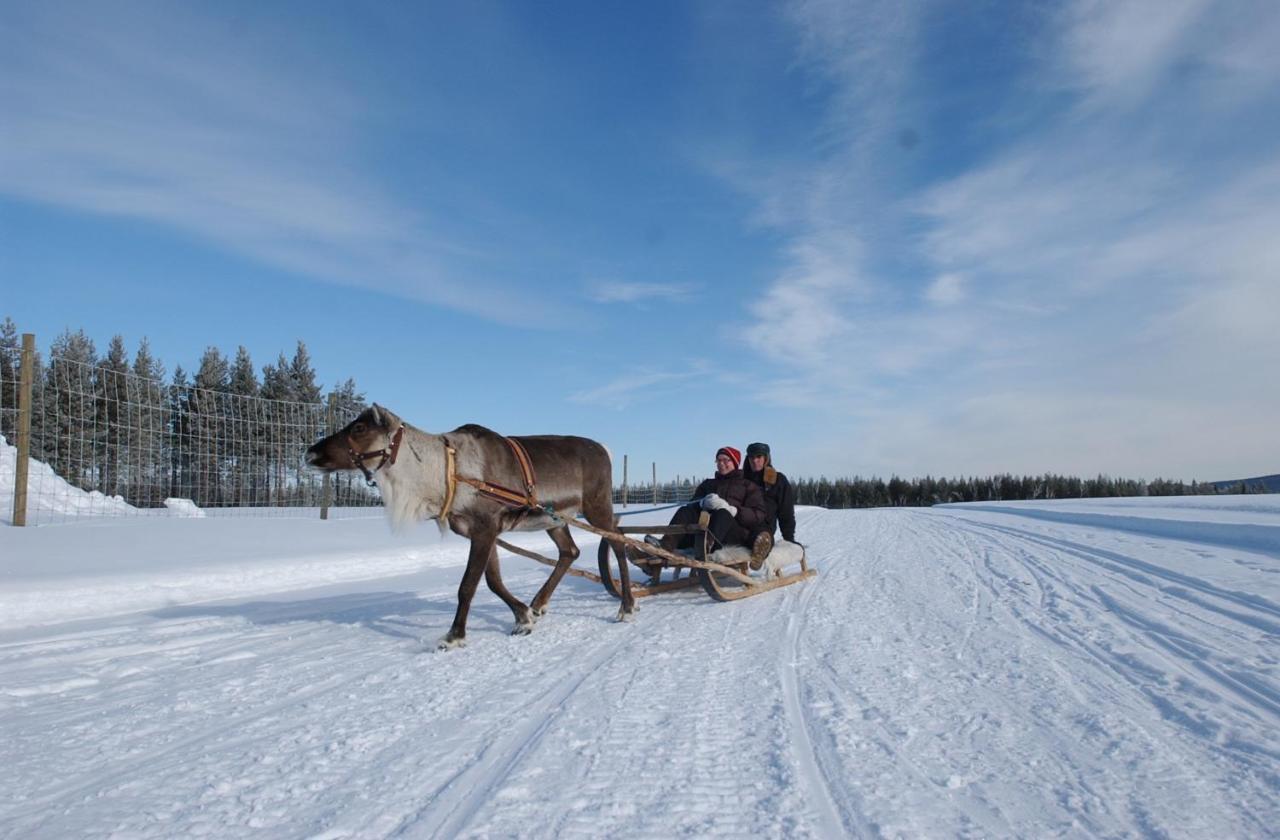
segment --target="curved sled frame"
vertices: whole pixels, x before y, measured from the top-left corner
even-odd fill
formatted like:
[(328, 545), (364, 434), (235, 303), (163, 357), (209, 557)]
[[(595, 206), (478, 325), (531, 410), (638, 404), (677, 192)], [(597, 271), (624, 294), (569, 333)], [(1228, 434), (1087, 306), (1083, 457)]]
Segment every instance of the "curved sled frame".
[[(621, 584), (612, 574), (610, 553), (621, 563), (628, 562), (619, 546), (629, 546), (653, 561), (649, 566), (652, 577), (657, 578), (666, 567), (674, 569), (677, 576), (674, 581), (653, 583), (643, 586), (632, 585), (632, 593), (636, 598), (687, 588), (700, 583), (709, 596), (718, 601), (739, 600), (796, 583), (816, 575), (816, 571), (808, 568), (805, 553), (801, 553), (799, 571), (767, 579), (748, 575), (746, 562), (723, 564), (715, 561), (716, 554), (707, 552), (709, 537), (706, 527), (709, 517), (704, 512), (697, 526), (638, 526), (622, 527), (614, 534), (576, 523), (580, 527), (600, 533), (603, 538), (598, 549), (600, 580), (608, 592), (616, 597), (621, 597)], [(632, 533), (659, 534), (701, 534), (702, 539), (696, 539), (692, 556), (650, 545), (625, 536)], [(682, 568), (689, 568), (689, 577), (679, 577)]]
[[(598, 575), (570, 566), (568, 573), (602, 584), (607, 592), (617, 598), (622, 598), (622, 583), (613, 575), (612, 560), (616, 559), (619, 564), (626, 563), (625, 548), (629, 547), (653, 561), (647, 564), (652, 580), (646, 585), (631, 584), (632, 597), (640, 598), (668, 592), (692, 588), (700, 584), (710, 597), (718, 601), (735, 601), (793, 584), (817, 575), (816, 571), (808, 568), (805, 553), (801, 553), (799, 571), (770, 578), (748, 575), (746, 561), (727, 564), (716, 562), (716, 552), (708, 553), (709, 536), (706, 528), (709, 517), (704, 513), (697, 525), (639, 526), (623, 526), (614, 531), (607, 531), (577, 520), (568, 520), (568, 524), (597, 534), (602, 537), (597, 551)], [(692, 555), (671, 551), (631, 538), (628, 534), (699, 534)], [(496, 543), (505, 550), (554, 567), (555, 561), (500, 539)], [(664, 582), (660, 581), (661, 570), (674, 569), (677, 578)], [(689, 569), (689, 575), (681, 576), (681, 569)]]

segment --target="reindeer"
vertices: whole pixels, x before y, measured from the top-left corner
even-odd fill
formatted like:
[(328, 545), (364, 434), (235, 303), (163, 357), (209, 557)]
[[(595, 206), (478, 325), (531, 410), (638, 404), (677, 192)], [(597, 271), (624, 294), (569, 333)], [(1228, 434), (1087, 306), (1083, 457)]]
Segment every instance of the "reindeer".
[[(468, 424), (439, 436), (420, 430), (375, 403), (342, 429), (312, 445), (305, 454), (309, 465), (325, 471), (360, 470), (369, 483), (379, 488), (390, 523), (397, 529), (428, 518), (470, 540), (469, 559), (459, 587), (457, 608), (452, 626), (439, 644), (440, 650), (464, 645), (469, 608), (482, 572), (490, 589), (511, 608), (516, 620), (512, 635), (527, 635), (547, 608), (547, 602), (579, 552), (566, 524), (580, 511), (589, 524), (612, 531), (617, 525), (612, 506), (612, 470), (609, 452), (597, 442), (581, 437), (544, 435), (505, 438), (480, 425)], [(503, 584), (496, 547), (499, 534), (508, 531), (546, 530), (560, 551), (551, 575), (528, 606), (514, 597)], [(630, 620), (635, 609), (626, 562), (620, 562), (623, 601), (617, 620)]]

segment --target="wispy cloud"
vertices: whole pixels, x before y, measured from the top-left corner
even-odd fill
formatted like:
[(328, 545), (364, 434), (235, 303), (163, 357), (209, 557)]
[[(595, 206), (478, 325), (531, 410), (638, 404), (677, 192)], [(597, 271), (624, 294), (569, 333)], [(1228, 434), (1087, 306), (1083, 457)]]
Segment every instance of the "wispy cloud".
[(1062, 8), (1056, 53), (1045, 77), (1048, 82), (1082, 94), (1077, 106), (1083, 111), (1135, 109), (1156, 100), (1172, 86), (1178, 88), (1178, 97), (1209, 108), (1238, 106), (1241, 97), (1257, 96), (1280, 80), (1280, 66), (1274, 46), (1280, 38), (1280, 19), (1270, 0), (1131, 0), (1120, 2), (1079, 0)]
[(239, 255), (308, 277), (431, 303), (501, 321), (523, 320), (545, 309), (537, 299), (482, 276), (459, 276), (459, 250), (432, 233), (433, 220), (397, 201), (363, 168), (360, 129), (371, 105), (323, 70), (323, 59), (286, 40), (266, 51), (222, 20), (201, 18), (189, 7), (86, 9), (74, 17), (35, 5), (9, 16), (4, 29), (0, 103), (6, 126), (0, 145), (0, 191), (28, 200), (79, 210), (141, 219), (197, 236)]
[(654, 300), (681, 302), (693, 299), (697, 288), (691, 284), (671, 284), (615, 281), (599, 281), (589, 284), (587, 291), (588, 298), (593, 302), (607, 304), (620, 303), (631, 304)]
[[(762, 217), (791, 236), (785, 262), (752, 314), (773, 328), (749, 331), (746, 341), (779, 369), (760, 395), (781, 391), (834, 419), (833, 436), (866, 435), (882, 471), (1004, 464), (1032, 470), (1038, 452), (1045, 468), (1119, 470), (1155, 463), (1203, 470), (1213, 458), (1186, 455), (1205, 434), (1189, 422), (1160, 427), (1152, 412), (1207, 419), (1225, 405), (1244, 412), (1280, 410), (1280, 395), (1258, 391), (1265, 372), (1280, 366), (1280, 344), (1257, 313), (1276, 310), (1274, 219), (1280, 218), (1280, 189), (1274, 189), (1276, 122), (1256, 115), (1276, 112), (1280, 53), (1262, 48), (1258, 32), (1277, 33), (1280, 9), (1273, 4), (1080, 0), (1045, 18), (1008, 111), (1034, 110), (1038, 117), (991, 146), (969, 166), (890, 195), (881, 172), (893, 170), (893, 145), (868, 141), (910, 123), (918, 57), (930, 52), (914, 7), (797, 2), (793, 7), (804, 65), (831, 84), (830, 147), (811, 170), (785, 180), (793, 192), (761, 195)], [(1256, 460), (1269, 446), (1255, 435), (1251, 449)], [(1106, 420), (1086, 419), (1090, 407), (1105, 407)], [(1116, 429), (1143, 430), (1142, 444)], [(777, 187), (779, 180), (758, 175), (753, 182)], [(1220, 447), (1221, 464), (1239, 453)]]
[(960, 302), (965, 298), (966, 294), (963, 276), (955, 273), (947, 273), (937, 277), (925, 291), (925, 298), (931, 303), (937, 306), (949, 306)]
[(571, 394), (568, 398), (575, 403), (595, 405), (620, 410), (632, 404), (641, 395), (648, 399), (664, 399), (671, 393), (704, 377), (707, 371), (696, 365), (696, 369), (682, 372), (654, 371), (641, 370), (622, 375), (607, 383)]
[(1067, 85), (1086, 92), (1086, 102), (1130, 105), (1145, 96), (1159, 83), (1179, 58), (1188, 52), (1188, 41), (1200, 26), (1202, 17), (1214, 6), (1213, 0), (1128, 0), (1124, 2), (1101, 2), (1090, 0), (1067, 5), (1063, 11), (1065, 25), (1061, 39), (1062, 79)]

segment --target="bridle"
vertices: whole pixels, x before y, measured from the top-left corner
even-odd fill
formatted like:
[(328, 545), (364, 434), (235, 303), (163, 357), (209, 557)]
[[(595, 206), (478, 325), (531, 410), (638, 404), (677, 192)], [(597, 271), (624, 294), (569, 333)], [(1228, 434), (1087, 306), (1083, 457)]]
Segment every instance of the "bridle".
[[(358, 452), (352, 438), (348, 434), (347, 439), (348, 454), (356, 466), (363, 474), (368, 486), (375, 487), (376, 483), (373, 477), (384, 467), (395, 463), (405, 427), (401, 424), (391, 438), (390, 447), (368, 452)], [(376, 457), (381, 459), (377, 466), (371, 471), (363, 461)]]

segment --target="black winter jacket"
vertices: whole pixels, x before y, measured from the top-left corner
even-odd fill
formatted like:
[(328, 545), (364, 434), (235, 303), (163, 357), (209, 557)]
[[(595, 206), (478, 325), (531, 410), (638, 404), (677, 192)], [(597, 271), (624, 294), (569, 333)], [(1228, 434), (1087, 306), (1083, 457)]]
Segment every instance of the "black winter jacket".
[(767, 464), (762, 472), (754, 472), (749, 469), (743, 471), (744, 477), (761, 489), (766, 509), (766, 519), (761, 529), (773, 534), (776, 528), (780, 526), (782, 538), (790, 542), (795, 542), (795, 491), (784, 474), (775, 470), (771, 465)]
[(717, 475), (700, 483), (694, 493), (694, 499), (699, 499), (713, 492), (737, 509), (736, 522), (744, 528), (754, 533), (764, 526), (767, 514), (765, 501), (760, 489), (757, 485), (745, 479), (741, 470), (735, 470), (723, 476)]

